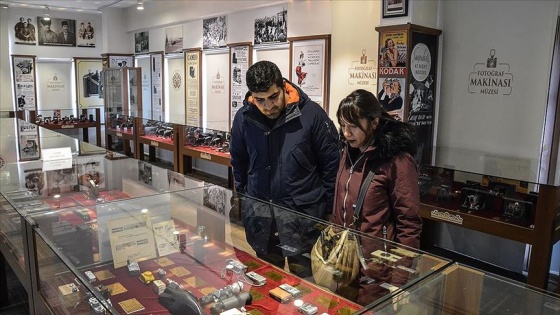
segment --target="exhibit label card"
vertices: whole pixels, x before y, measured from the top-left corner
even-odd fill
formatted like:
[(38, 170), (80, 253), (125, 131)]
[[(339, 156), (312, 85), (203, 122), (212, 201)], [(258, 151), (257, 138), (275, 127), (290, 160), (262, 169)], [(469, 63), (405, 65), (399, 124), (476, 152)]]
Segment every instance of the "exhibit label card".
[(43, 165), (43, 171), (57, 170), (62, 169), (72, 169), (72, 153), (70, 147), (64, 147), (61, 148), (42, 149)]
[(177, 236), (172, 233), (175, 231), (173, 220), (166, 221), (160, 222), (153, 225), (153, 230), (159, 256), (165, 256), (177, 252), (179, 252), (179, 248), (177, 240)]
[(122, 218), (109, 221), (109, 236), (114, 265), (114, 268), (119, 268), (127, 265), (127, 260), (134, 261), (140, 261), (155, 258), (156, 253), (154, 237), (151, 227), (150, 216), (139, 215)]

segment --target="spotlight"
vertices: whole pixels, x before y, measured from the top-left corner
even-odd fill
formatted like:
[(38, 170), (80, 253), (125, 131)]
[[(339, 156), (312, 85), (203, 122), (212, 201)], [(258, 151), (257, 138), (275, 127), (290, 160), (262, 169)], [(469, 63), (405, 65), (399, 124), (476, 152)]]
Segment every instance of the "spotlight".
[(137, 10), (144, 10), (143, 1), (139, 0), (137, 2)]

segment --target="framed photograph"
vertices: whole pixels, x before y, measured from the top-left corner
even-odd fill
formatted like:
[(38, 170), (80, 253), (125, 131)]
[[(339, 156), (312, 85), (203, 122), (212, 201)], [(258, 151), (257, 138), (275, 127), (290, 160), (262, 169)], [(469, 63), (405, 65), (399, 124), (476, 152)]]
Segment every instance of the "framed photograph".
[(186, 81), (185, 90), (185, 102), (186, 124), (190, 126), (202, 126), (202, 121), (203, 113), (201, 88), (202, 84), (201, 79), (201, 69), (202, 49), (189, 49), (184, 52), (185, 63), (184, 61)]
[(103, 100), (101, 92), (101, 79), (102, 63), (101, 58), (74, 58), (76, 73), (77, 101), (79, 108), (100, 107), (103, 107)]
[(248, 89), (247, 90), (245, 79), (247, 70), (252, 63), (252, 47), (251, 43), (238, 43), (234, 44), (230, 44), (230, 100), (230, 119), (229, 126), (230, 128), (237, 111), (243, 106), (243, 102)]
[(35, 56), (27, 55), (12, 55), (14, 91), (14, 96), (16, 100), (17, 107), (16, 110), (36, 110), (36, 102), (37, 94), (35, 82), (36, 82), (35, 69)]
[(217, 16), (219, 17), (208, 18), (203, 20), (203, 49), (209, 49), (223, 47), (227, 46), (227, 21), (226, 16)]
[(290, 44), (290, 79), (292, 83), (302, 89), (310, 98), (321, 106), (328, 112), (328, 96), (329, 76), (330, 70), (328, 69), (330, 62), (330, 35), (320, 35), (316, 36), (294, 37), (289, 38)]
[(408, 0), (383, 0), (382, 2), (382, 6), (383, 18), (403, 17), (408, 15)]

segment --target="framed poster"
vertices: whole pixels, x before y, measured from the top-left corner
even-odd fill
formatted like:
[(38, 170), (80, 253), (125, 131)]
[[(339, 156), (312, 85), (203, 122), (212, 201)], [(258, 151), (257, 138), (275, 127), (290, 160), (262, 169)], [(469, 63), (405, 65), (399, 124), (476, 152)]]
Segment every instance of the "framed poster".
[(183, 47), (183, 25), (165, 28), (165, 53), (181, 52)]
[(41, 156), (39, 132), (38, 126), (32, 123), (19, 120), (17, 121), (18, 143), (18, 149), (19, 161), (38, 160)]
[(135, 33), (135, 53), (145, 53), (149, 51), (149, 33), (150, 32), (146, 31), (145, 32), (141, 32)]
[(103, 98), (101, 92), (102, 84), (101, 80), (102, 64), (101, 58), (74, 58), (76, 78), (77, 100), (77, 104), (79, 108), (99, 107), (103, 107)]
[(279, 6), (274, 6), (269, 8), (265, 8), (262, 15), (255, 19), (254, 28), (254, 44), (256, 45), (260, 44), (279, 43), (283, 43), (287, 41), (287, 8), (283, 5)]
[(408, 0), (383, 0), (382, 2), (382, 6), (383, 18), (389, 18), (407, 16), (408, 14)]
[(246, 84), (246, 73), (249, 67), (252, 63), (252, 47), (251, 43), (229, 44), (230, 50), (230, 121), (229, 126), (231, 127), (234, 118), (237, 112), (243, 105), (243, 101), (248, 90)]
[(134, 56), (130, 54), (102, 54), (102, 65), (103, 69), (109, 68), (130, 67), (134, 67)]
[(290, 44), (290, 80), (307, 94), (310, 99), (318, 103), (328, 114), (328, 97), (330, 53), (330, 35), (321, 35), (317, 36), (310, 36), (289, 38)]
[(12, 67), (13, 71), (14, 93), (16, 110), (36, 110), (36, 100), (37, 96), (36, 89), (35, 60), (36, 56), (22, 55), (12, 55)]
[(151, 70), (151, 88), (152, 110), (152, 119), (162, 121), (164, 118), (164, 110), (163, 103), (164, 105), (163, 82), (164, 71), (163, 64), (163, 52), (159, 52), (150, 54)]
[(95, 48), (95, 36), (94, 22), (90, 20), (78, 20), (79, 27), (77, 33), (77, 47), (86, 47)]
[(202, 127), (202, 119), (203, 111), (202, 106), (201, 83), (201, 62), (202, 52), (200, 48), (195, 49), (189, 49), (184, 51), (185, 65), (186, 88), (185, 91), (185, 111), (186, 119), (185, 123), (190, 126)]
[(46, 20), (42, 17), (38, 17), (37, 20), (38, 29), (39, 33), (38, 32), (39, 45), (48, 46), (61, 46), (76, 47), (76, 21), (71, 19), (51, 18), (50, 20)]

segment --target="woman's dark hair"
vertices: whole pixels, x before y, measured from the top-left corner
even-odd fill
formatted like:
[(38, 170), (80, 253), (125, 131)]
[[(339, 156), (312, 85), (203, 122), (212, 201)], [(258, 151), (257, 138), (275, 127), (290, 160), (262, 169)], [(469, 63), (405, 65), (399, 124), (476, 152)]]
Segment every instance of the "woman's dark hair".
[(246, 76), (246, 80), (247, 86), (250, 92), (267, 92), (271, 86), (275, 84), (282, 89), (283, 85), (283, 78), (281, 73), (278, 67), (273, 63), (269, 61), (264, 60), (256, 63), (251, 66), (247, 71)]
[[(359, 89), (352, 92), (341, 101), (336, 114), (340, 126), (342, 121), (344, 121), (357, 126), (366, 134), (367, 142), (371, 142), (374, 136), (373, 127), (373, 121), (375, 118), (379, 118), (379, 124), (378, 129), (381, 129), (385, 122), (389, 120), (395, 120), (383, 108), (373, 93), (370, 92), (363, 89)], [(360, 122), (361, 117), (368, 119), (367, 130), (362, 129)], [(343, 139), (343, 132), (340, 128), (340, 134)]]

